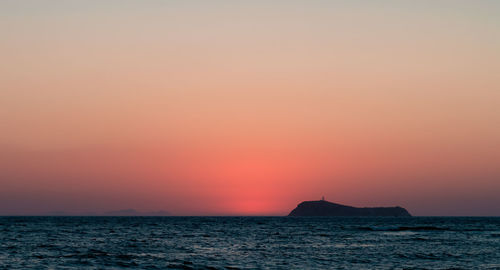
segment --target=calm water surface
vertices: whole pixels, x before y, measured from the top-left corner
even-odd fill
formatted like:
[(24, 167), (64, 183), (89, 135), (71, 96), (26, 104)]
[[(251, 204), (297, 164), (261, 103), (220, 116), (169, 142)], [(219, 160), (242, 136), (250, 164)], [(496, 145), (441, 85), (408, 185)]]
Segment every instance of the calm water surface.
[(280, 217), (0, 217), (0, 269), (56, 268), (61, 269), (117, 269), (128, 268), (151, 269), (366, 269), (500, 269), (500, 218), (451, 218), (445, 217), (383, 218), (302, 218)]

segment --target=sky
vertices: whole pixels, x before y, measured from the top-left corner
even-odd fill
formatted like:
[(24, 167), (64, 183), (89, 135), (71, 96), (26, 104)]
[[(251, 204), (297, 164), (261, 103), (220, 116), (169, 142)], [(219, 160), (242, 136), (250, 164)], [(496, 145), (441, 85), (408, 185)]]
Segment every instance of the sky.
[(499, 1), (127, 1), (21, 1), (7, 0), (0, 3), (0, 215), (42, 214), (47, 212), (90, 213), (131, 208), (141, 211), (165, 210), (177, 215), (287, 215), (300, 201), (321, 199), (354, 206), (403, 206), (414, 215), (500, 215), (500, 15)]

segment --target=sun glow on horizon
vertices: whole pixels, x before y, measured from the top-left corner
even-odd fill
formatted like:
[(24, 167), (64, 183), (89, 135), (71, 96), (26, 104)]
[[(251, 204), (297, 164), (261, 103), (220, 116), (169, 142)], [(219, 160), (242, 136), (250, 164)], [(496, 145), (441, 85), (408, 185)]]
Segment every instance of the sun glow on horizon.
[(335, 202), (369, 206), (403, 206), (416, 215), (500, 215), (500, 146), (500, 33), (500, 4), (494, 1), (429, 1), (407, 2), (387, 0), (386, 4), (351, 1), (214, 1), (100, 1), (83, 1), (1, 1), (0, 90), (0, 214), (38, 214), (52, 211), (89, 212), (131, 208), (169, 211), (177, 215), (251, 215), (286, 214), (301, 201), (325, 196)]

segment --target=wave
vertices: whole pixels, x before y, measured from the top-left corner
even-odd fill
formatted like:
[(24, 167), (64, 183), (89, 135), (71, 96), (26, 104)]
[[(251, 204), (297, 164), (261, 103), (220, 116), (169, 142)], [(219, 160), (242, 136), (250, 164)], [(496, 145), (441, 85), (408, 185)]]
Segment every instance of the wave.
[(447, 231), (452, 229), (446, 227), (426, 226), (382, 226), (378, 227), (376, 226), (372, 226), (370, 227), (361, 227), (357, 228), (360, 230), (369, 231)]

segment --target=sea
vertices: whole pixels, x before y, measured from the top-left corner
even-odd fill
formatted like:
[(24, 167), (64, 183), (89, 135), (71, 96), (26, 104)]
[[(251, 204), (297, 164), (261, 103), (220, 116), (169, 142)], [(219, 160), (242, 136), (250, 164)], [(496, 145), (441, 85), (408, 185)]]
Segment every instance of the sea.
[(0, 269), (227, 269), (500, 269), (500, 217), (411, 217), (407, 218), (375, 217), (149, 217), (0, 217)]

